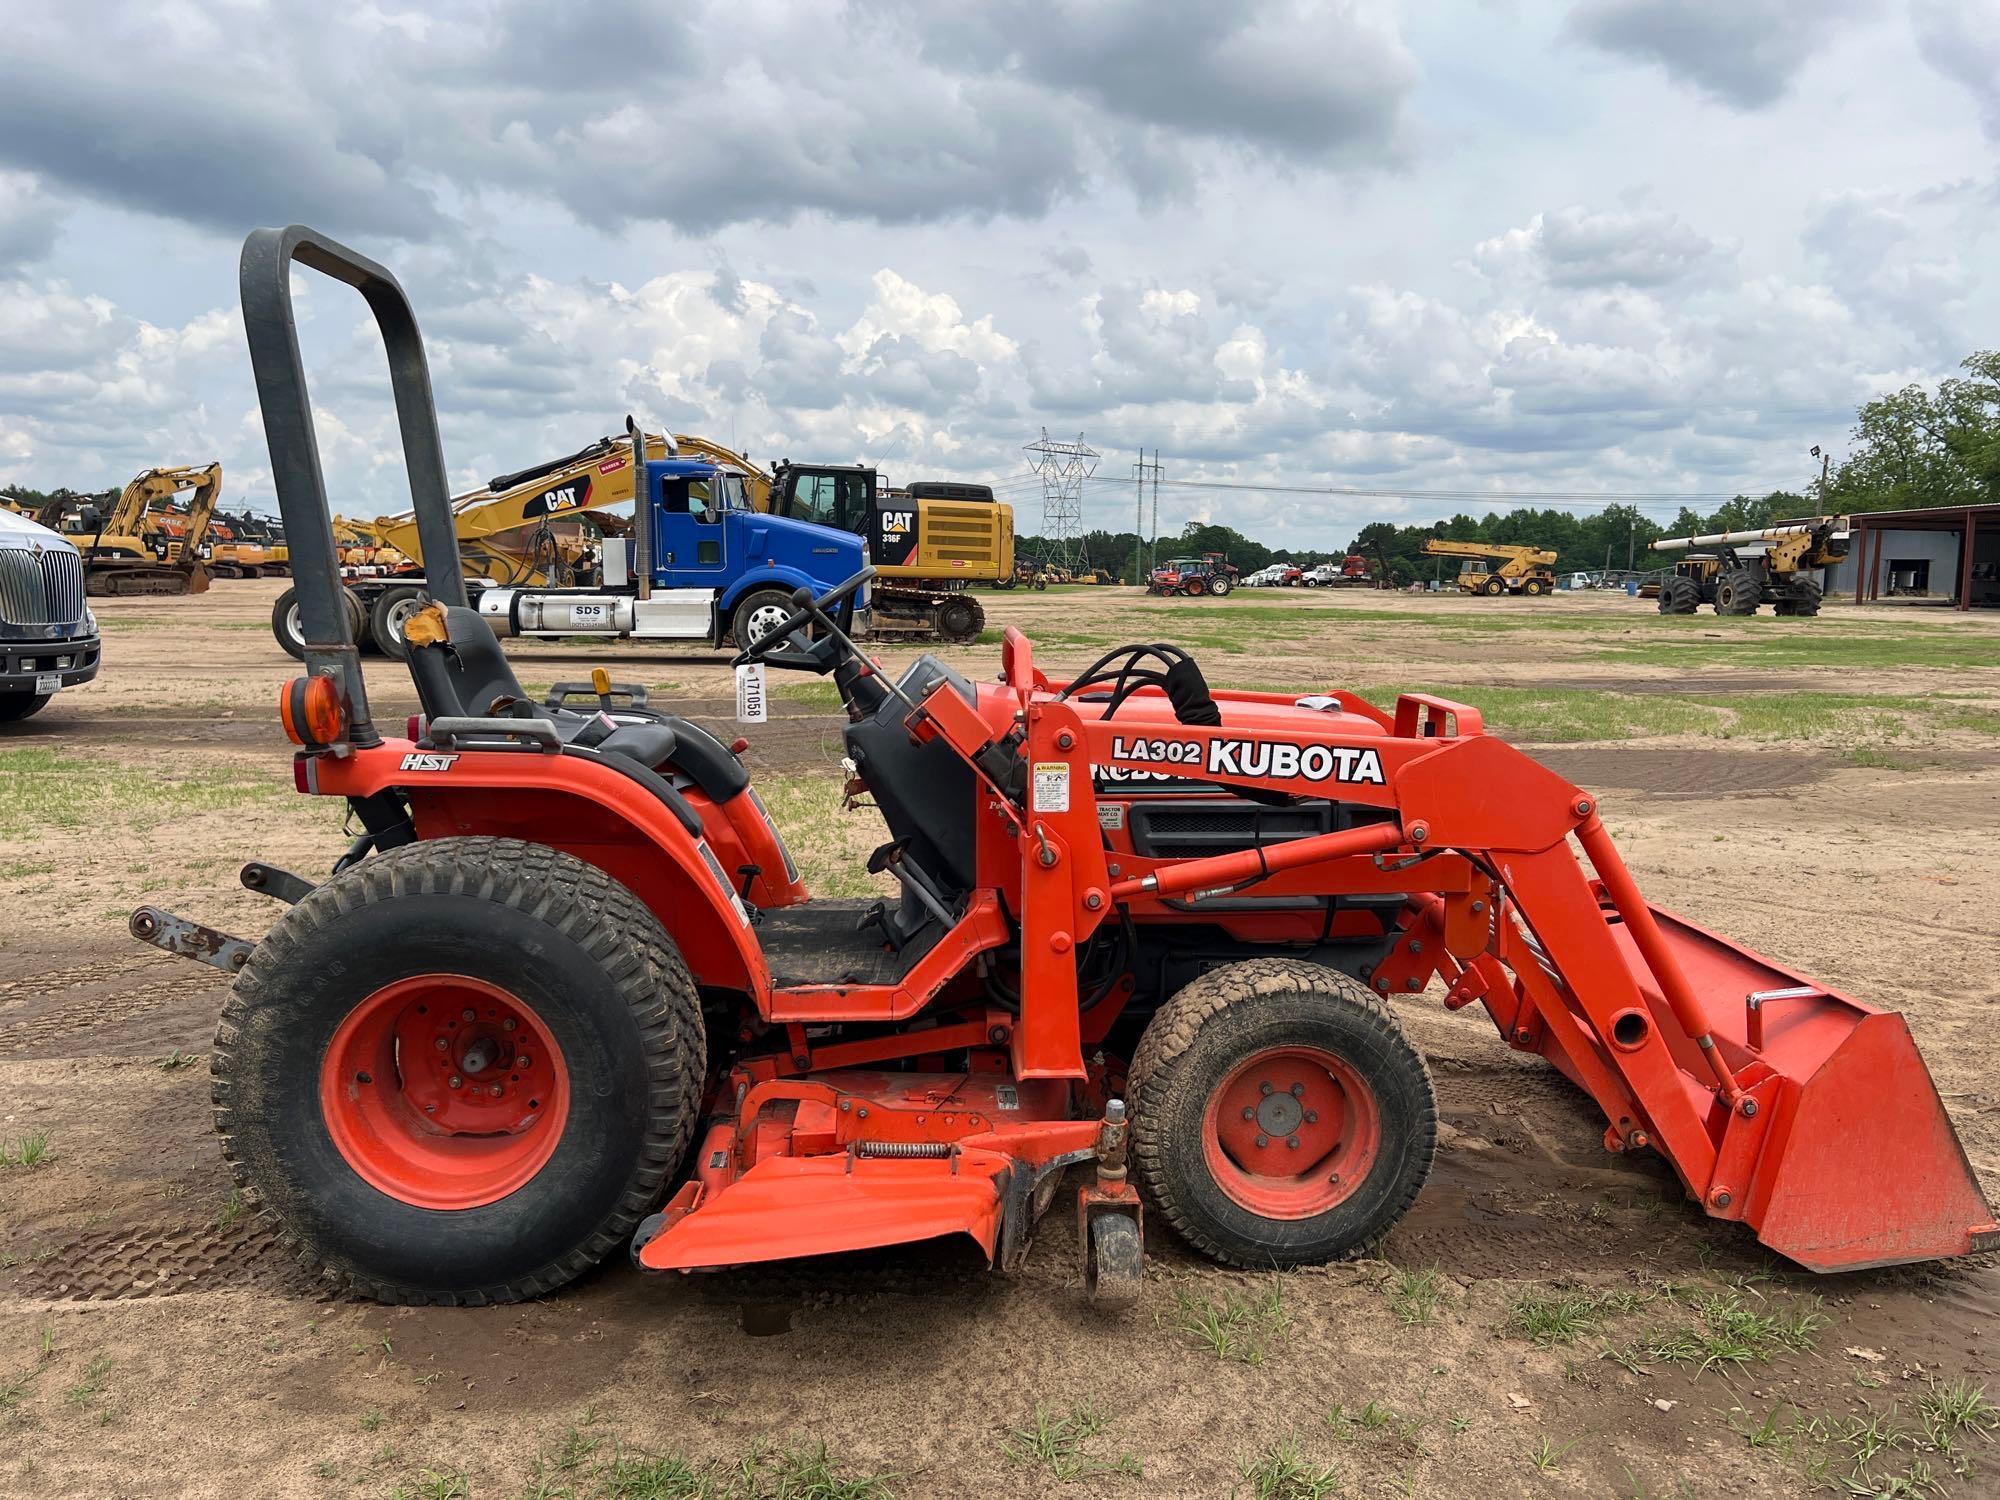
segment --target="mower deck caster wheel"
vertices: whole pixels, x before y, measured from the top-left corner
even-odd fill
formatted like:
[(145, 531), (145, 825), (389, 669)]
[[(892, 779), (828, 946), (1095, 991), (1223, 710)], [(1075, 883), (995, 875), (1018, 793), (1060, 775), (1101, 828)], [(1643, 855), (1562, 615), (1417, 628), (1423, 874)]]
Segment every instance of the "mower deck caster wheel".
[(1144, 1256), (1140, 1230), (1133, 1219), (1122, 1214), (1104, 1213), (1092, 1216), (1087, 1230), (1089, 1242), (1084, 1266), (1086, 1295), (1096, 1306), (1121, 1309), (1137, 1301), (1143, 1284)]

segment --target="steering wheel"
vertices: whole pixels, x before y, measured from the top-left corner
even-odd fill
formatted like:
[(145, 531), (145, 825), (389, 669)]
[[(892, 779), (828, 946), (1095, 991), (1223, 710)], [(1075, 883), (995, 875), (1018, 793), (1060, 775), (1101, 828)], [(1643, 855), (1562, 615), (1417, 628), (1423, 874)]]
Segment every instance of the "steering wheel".
[[(822, 673), (834, 666), (833, 656), (817, 650), (822, 644), (833, 645), (832, 630), (839, 629), (830, 612), (843, 605), (876, 576), (876, 569), (869, 565), (818, 597), (802, 586), (793, 593), (794, 612), (754, 642), (745, 644), (733, 660), (732, 665), (769, 660), (778, 665), (794, 666)], [(816, 620), (829, 628), (829, 634), (803, 649), (780, 654), (789, 645), (795, 633)]]

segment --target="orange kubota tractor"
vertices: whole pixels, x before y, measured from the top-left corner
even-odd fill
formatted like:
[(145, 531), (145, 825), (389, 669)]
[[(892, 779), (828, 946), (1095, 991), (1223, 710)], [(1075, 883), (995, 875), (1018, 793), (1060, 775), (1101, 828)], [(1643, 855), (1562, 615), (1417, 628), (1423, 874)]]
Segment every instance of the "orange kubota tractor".
[[(1011, 628), (988, 681), (924, 654), (892, 680), (841, 628), (867, 570), (797, 609), (738, 662), (829, 676), (844, 705), (846, 753), (886, 827), (870, 868), (893, 880), (894, 897), (826, 900), (806, 890), (734, 747), (598, 678), (588, 710), (532, 703), (464, 593), (422, 342), (402, 291), (386, 269), (296, 226), (252, 234), (242, 256), (242, 304), (307, 637), (306, 672), (280, 695), (300, 792), (343, 799), (363, 831), (319, 882), (253, 863), (244, 883), (290, 905), (254, 945), (150, 907), (133, 914), (135, 935), (235, 974), (213, 1055), (215, 1117), (236, 1171), (309, 1264), (383, 1301), (480, 1304), (543, 1295), (627, 1246), (641, 1270), (680, 1272), (963, 1234), (1003, 1267), (1017, 1264), (1066, 1167), (1092, 1167), (1071, 1206), (1089, 1292), (1111, 1302), (1137, 1290), (1149, 1213), (1214, 1259), (1254, 1268), (1320, 1262), (1376, 1244), (1423, 1189), (1437, 1134), (1431, 1078), (1384, 997), (1439, 986), (1445, 1007), (1483, 1009), (1506, 1046), (1549, 1059), (1603, 1111), (1607, 1149), (1659, 1151), (1703, 1208), (1806, 1266), (1829, 1271), (1968, 1253), (2000, 1236), (1904, 1022), (1646, 903), (1612, 845), (1595, 798), (1484, 731), (1475, 709), (1414, 693), (1383, 709), (1346, 693), (1213, 692), (1191, 656), (1157, 643), (1112, 651), (1067, 682), (1047, 675)], [(344, 606), (289, 301), (294, 262), (359, 288), (385, 335), (434, 604), (405, 625), (420, 715), (377, 726)]]

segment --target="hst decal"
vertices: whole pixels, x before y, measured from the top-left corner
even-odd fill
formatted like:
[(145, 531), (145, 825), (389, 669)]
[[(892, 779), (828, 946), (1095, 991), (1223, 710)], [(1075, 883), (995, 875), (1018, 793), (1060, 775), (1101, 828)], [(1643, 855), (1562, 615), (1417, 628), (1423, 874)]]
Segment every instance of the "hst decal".
[[(1386, 779), (1378, 750), (1353, 746), (1305, 745), (1249, 739), (1173, 740), (1113, 737), (1112, 758), (1200, 771), (1211, 777), (1285, 779), (1383, 785)], [(1144, 776), (1170, 779), (1166, 774), (1103, 766), (1100, 771), (1128, 781)]]
[(417, 751), (404, 754), (399, 769), (408, 772), (447, 772), (459, 757), (458, 753), (443, 753), (431, 751)]

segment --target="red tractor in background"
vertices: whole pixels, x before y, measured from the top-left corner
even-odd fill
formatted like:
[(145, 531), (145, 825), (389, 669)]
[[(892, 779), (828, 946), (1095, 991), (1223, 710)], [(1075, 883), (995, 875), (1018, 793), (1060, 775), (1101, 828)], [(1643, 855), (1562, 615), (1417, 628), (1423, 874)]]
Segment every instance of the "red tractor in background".
[(1221, 553), (1206, 553), (1202, 557), (1172, 559), (1162, 566), (1154, 569), (1148, 580), (1148, 593), (1189, 597), (1212, 596), (1225, 597), (1235, 588), (1239, 570)]
[[(1439, 985), (1445, 1008), (1483, 1010), (1505, 1046), (1546, 1057), (1602, 1110), (1608, 1151), (1659, 1150), (1709, 1216), (1746, 1223), (1770, 1248), (1821, 1271), (1956, 1255), (1991, 1246), (2000, 1234), (1904, 1023), (1645, 903), (1607, 835), (1594, 798), (1485, 732), (1476, 709), (1417, 693), (1381, 709), (1347, 692), (1216, 692), (1187, 653), (1157, 642), (1112, 650), (1064, 681), (1008, 628), (994, 679), (976, 682), (928, 653), (893, 678), (854, 644), (846, 625), (868, 569), (796, 610), (737, 661), (829, 677), (843, 706), (852, 791), (879, 810), (885, 839), (868, 863), (890, 894), (831, 900), (807, 891), (734, 746), (600, 674), (532, 703), (464, 592), (423, 346), (403, 291), (385, 269), (306, 229), (252, 234), (242, 255), (242, 306), (308, 646), (280, 706), (300, 793), (340, 798), (362, 831), (319, 882), (253, 863), (241, 878), (288, 909), (254, 945), (148, 906), (132, 916), (135, 936), (235, 975), (211, 1060), (216, 1121), (238, 1177), (307, 1264), (381, 1301), (482, 1304), (544, 1295), (626, 1247), (641, 1271), (691, 1271), (963, 1234), (1003, 1268), (1017, 1265), (1069, 1167), (1090, 1169), (1071, 1204), (1088, 1293), (1111, 1303), (1137, 1293), (1148, 1213), (1217, 1261), (1269, 1269), (1366, 1252), (1423, 1190), (1438, 1129), (1431, 1079), (1387, 999)], [(290, 304), (294, 263), (359, 288), (382, 325), (434, 602), (404, 626), (421, 713), (394, 727), (374, 724), (346, 609)]]

